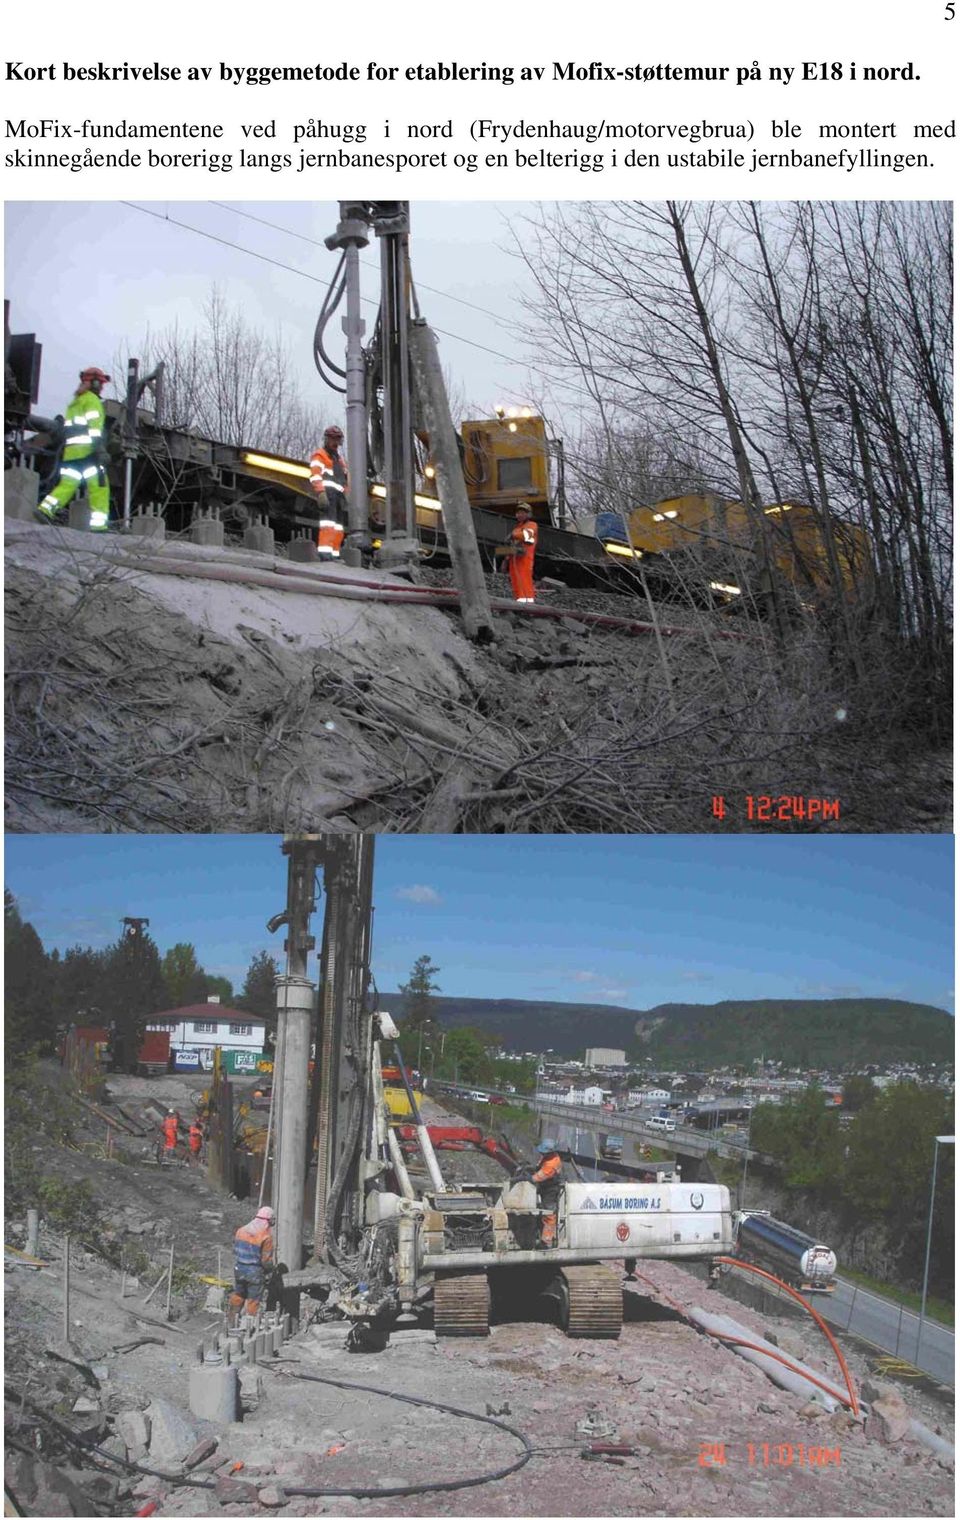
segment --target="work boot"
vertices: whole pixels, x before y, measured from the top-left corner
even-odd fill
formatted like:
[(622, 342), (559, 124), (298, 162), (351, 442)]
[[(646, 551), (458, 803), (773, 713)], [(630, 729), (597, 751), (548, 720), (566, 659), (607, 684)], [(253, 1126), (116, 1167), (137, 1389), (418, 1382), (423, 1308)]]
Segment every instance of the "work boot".
[(62, 525), (67, 521), (68, 515), (66, 508), (58, 506), (54, 508), (45, 508), (41, 505), (37, 505), (33, 510), (34, 519), (40, 523)]

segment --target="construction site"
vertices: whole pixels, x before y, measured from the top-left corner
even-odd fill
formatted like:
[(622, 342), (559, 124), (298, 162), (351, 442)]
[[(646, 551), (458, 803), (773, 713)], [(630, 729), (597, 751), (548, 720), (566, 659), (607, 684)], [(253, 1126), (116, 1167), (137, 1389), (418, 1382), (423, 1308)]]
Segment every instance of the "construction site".
[[(130, 358), (120, 400), (102, 402), (96, 456), (68, 442), (64, 419), (37, 415), (41, 344), (37, 335), (6, 332), (7, 828), (14, 831), (711, 832), (751, 827), (799, 832), (949, 831), (951, 767), (946, 699), (914, 633), (901, 642), (881, 613), (885, 551), (863, 514), (765, 492), (738, 462), (740, 495), (694, 480), (653, 501), (618, 483), (613, 464), (577, 474), (570, 442), (533, 406), (496, 406), (488, 415), (455, 422), (435, 335), (421, 311), (407, 202), (340, 202), (340, 220), (325, 241), (333, 271), (312, 338), (317, 371), (345, 410), (346, 455), (315, 450), (311, 464), (248, 439), (226, 441), (176, 418), (177, 376)], [(379, 251), (380, 304), (371, 335), (360, 312), (359, 257), (369, 243)], [(86, 781), (92, 768), (102, 780), (93, 799)]]
[[(105, 1072), (91, 1048), (68, 1035), (59, 1058), (25, 1064), (8, 1092), (8, 1181), (42, 1175), (35, 1201), (7, 1216), (5, 1410), (7, 1513), (44, 1515), (229, 1514), (740, 1515), (915, 1515), (953, 1513), (952, 1390), (824, 1323), (815, 1300), (783, 1283), (777, 1300), (750, 1294), (751, 1283), (780, 1281), (739, 1254), (730, 1192), (703, 1163), (626, 1155), (585, 1170), (536, 1119), (512, 1132), (477, 1122), (458, 1100), (424, 1090), (370, 981), (376, 842), (367, 835), (326, 835), (278, 839), (275, 913), (267, 929), (284, 936), (284, 970), (276, 979), (276, 1045), (267, 1075), (231, 1076), (218, 1058), (211, 1074)], [(269, 1242), (255, 1303), (235, 1239)]]

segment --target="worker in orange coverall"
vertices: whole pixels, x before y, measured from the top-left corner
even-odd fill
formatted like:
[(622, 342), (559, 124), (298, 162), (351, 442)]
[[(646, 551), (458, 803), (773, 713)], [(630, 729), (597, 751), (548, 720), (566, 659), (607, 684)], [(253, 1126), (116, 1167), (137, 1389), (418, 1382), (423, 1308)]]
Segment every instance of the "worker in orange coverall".
[(536, 1148), (537, 1152), (543, 1159), (537, 1171), (533, 1173), (532, 1180), (537, 1186), (541, 1209), (545, 1211), (542, 1218), (541, 1245), (549, 1249), (556, 1245), (557, 1213), (562, 1175), (562, 1161), (555, 1141), (545, 1139)]
[(164, 1139), (164, 1147), (165, 1159), (169, 1160), (173, 1158), (178, 1141), (178, 1117), (175, 1111), (170, 1109), (162, 1122), (162, 1127)]
[(191, 1123), (188, 1134), (188, 1139), (191, 1163), (199, 1166), (201, 1159), (201, 1154), (204, 1136), (202, 1123), (199, 1118), (195, 1118)]
[(318, 556), (322, 559), (338, 561), (344, 537), (349, 479), (347, 464), (340, 450), (344, 434), (338, 426), (332, 425), (325, 430), (322, 445), (310, 456), (311, 486), (317, 497), (319, 509), (318, 534)]
[(531, 604), (536, 600), (533, 576), (534, 562), (538, 538), (538, 527), (532, 517), (531, 508), (525, 503), (519, 502), (515, 511), (516, 525), (510, 535), (510, 547), (512, 551), (508, 558), (508, 568), (515, 602)]

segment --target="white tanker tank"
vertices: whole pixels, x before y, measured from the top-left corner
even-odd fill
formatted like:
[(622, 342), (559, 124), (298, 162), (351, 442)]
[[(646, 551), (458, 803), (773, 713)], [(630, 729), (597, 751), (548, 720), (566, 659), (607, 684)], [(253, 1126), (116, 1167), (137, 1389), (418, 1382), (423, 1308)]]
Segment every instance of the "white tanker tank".
[(804, 1291), (830, 1292), (834, 1290), (837, 1259), (832, 1249), (791, 1226), (770, 1216), (768, 1212), (745, 1212), (738, 1217), (737, 1254), (759, 1266), (767, 1268), (788, 1282)]

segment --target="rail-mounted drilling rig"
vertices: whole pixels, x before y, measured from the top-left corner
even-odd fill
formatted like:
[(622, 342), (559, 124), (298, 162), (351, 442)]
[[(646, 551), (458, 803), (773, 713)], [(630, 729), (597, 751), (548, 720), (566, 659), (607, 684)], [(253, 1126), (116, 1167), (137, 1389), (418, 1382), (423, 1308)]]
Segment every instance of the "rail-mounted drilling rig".
[[(542, 1291), (557, 1303), (561, 1323), (571, 1336), (618, 1337), (622, 1325), (621, 1265), (625, 1259), (705, 1260), (729, 1252), (733, 1243), (730, 1198), (726, 1187), (706, 1183), (564, 1180), (560, 1189), (555, 1246), (540, 1245), (542, 1212), (535, 1184), (520, 1171), (501, 1181), (447, 1182), (413, 1097), (399, 1126), (384, 1101), (383, 1066), (406, 1071), (392, 1017), (378, 1010), (369, 972), (373, 891), (373, 837), (336, 835), (290, 838), (283, 843), (288, 860), (288, 906), (270, 925), (287, 927), (287, 972), (278, 979), (278, 1037), (274, 1094), (277, 1119), (272, 1189), (277, 1218), (279, 1255), (293, 1271), (288, 1282), (312, 1292), (359, 1326), (384, 1331), (399, 1314), (432, 1304), (435, 1328), (442, 1335), (483, 1335), (489, 1330), (491, 1302)], [(326, 897), (317, 999), (306, 974), (317, 873), (322, 872)], [(310, 1167), (315, 1167), (312, 1241), (305, 1229), (304, 1198)], [(410, 1128), (415, 1131), (418, 1169), (410, 1158)], [(318, 1054), (310, 1077), (311, 1042)]]

